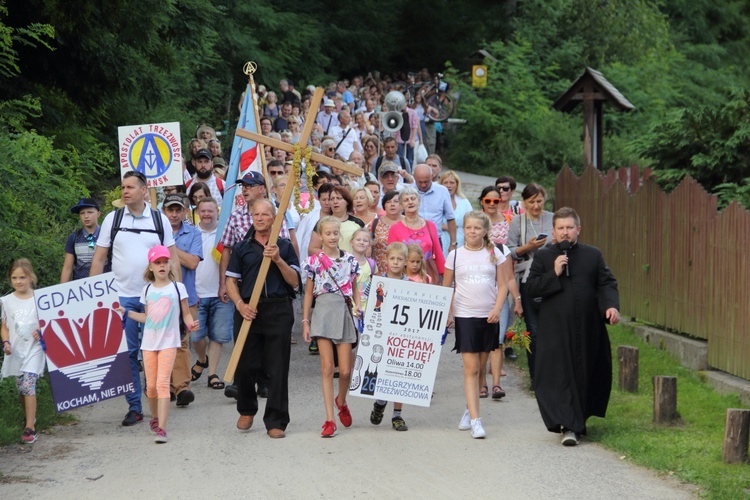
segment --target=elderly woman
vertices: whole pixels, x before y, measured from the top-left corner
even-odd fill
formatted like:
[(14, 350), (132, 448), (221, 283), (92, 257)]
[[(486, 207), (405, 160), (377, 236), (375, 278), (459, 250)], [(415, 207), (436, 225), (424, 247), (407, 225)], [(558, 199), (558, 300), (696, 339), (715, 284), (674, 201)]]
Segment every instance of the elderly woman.
[(520, 293), (527, 329), (530, 333), (531, 347), (531, 352), (527, 352), (528, 364), (533, 387), (535, 360), (535, 343), (538, 321), (538, 314), (533, 305), (534, 301), (525, 291), (525, 284), (529, 269), (535, 254), (540, 248), (555, 243), (552, 237), (553, 223), (553, 214), (543, 209), (546, 197), (546, 192), (540, 185), (534, 183), (526, 185), (522, 193), (522, 202), (525, 213), (515, 217), (510, 223), (507, 244), (516, 263), (515, 268), (516, 277), (520, 284)]
[(391, 226), (388, 236), (388, 244), (398, 241), (408, 245), (412, 243), (420, 244), (424, 253), (425, 268), (433, 284), (439, 284), (440, 276), (444, 274), (445, 258), (441, 248), (436, 228), (434, 223), (419, 216), (419, 210), (421, 199), (417, 190), (410, 185), (406, 185), (401, 191), (400, 200), (404, 216), (402, 220)]
[[(461, 247), (464, 241), (463, 222), (464, 215), (473, 210), (471, 203), (464, 195), (461, 189), (461, 181), (457, 173), (451, 170), (443, 172), (440, 178), (440, 184), (448, 189), (455, 215), (457, 248)], [(443, 222), (443, 232), (441, 238), (441, 245), (446, 255), (448, 254), (450, 241), (450, 236), (448, 232), (447, 223)]]

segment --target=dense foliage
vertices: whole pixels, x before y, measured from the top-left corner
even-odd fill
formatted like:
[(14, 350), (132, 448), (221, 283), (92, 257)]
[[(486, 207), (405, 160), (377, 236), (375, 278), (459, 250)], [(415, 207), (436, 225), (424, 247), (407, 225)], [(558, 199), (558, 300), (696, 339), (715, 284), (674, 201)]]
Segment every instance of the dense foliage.
[[(633, 113), (605, 112), (605, 167), (635, 164), (654, 167), (659, 178), (670, 187), (688, 172), (726, 201), (736, 195), (749, 204), (750, 190), (747, 179), (747, 93), (739, 91), (750, 84), (750, 6), (743, 0), (523, 0), (450, 2), (446, 0), (364, 0), (346, 5), (332, 1), (157, 0), (92, 2), (85, 0), (0, 0), (0, 149), (6, 154), (1, 165), (0, 246), (8, 259), (26, 254), (39, 266), (43, 285), (56, 282), (62, 259), (64, 237), (77, 223), (67, 211), (77, 198), (90, 193), (100, 198), (116, 183), (115, 145), (117, 126), (135, 123), (180, 120), (185, 143), (201, 122), (229, 132), (236, 118), (238, 97), (247, 79), (240, 70), (247, 59), (259, 65), (258, 81), (276, 89), (280, 77), (291, 77), (299, 87), (377, 70), (384, 74), (422, 69), (441, 70), (448, 63), (461, 99), (457, 115), (469, 121), (449, 136), (448, 165), (456, 168), (492, 174), (511, 173), (523, 181), (536, 180), (548, 184), (564, 163), (578, 169), (581, 159), (581, 110), (569, 115), (553, 112), (550, 105), (588, 65), (599, 70), (637, 107)], [(466, 84), (469, 65), (465, 58), (479, 48), (487, 49), (497, 61), (490, 64), (489, 87), (475, 90)]]

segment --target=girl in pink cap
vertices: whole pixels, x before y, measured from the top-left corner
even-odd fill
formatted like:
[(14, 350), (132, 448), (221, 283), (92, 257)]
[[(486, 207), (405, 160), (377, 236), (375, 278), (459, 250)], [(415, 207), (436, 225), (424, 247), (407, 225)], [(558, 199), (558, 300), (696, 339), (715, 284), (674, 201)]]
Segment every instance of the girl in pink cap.
[(150, 430), (155, 436), (155, 443), (167, 443), (166, 426), (170, 404), (170, 378), (177, 351), (181, 344), (181, 337), (187, 330), (194, 331), (200, 325), (191, 316), (187, 302), (187, 291), (183, 284), (175, 281), (176, 276), (169, 250), (161, 244), (149, 249), (148, 258), (149, 264), (144, 276), (147, 283), (139, 299), (145, 308), (145, 312), (141, 313), (120, 307), (119, 311), (123, 316), (123, 322), (130, 320), (145, 324), (141, 347), (147, 386), (147, 395), (151, 413)]

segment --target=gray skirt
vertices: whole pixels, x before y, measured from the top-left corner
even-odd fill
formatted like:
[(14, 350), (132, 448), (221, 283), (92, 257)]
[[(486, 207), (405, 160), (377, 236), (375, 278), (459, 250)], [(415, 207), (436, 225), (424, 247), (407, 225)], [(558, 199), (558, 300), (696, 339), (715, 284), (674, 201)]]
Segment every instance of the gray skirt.
[(357, 339), (354, 324), (344, 299), (339, 293), (326, 293), (318, 296), (315, 300), (315, 307), (311, 316), (311, 336), (314, 338), (323, 338), (331, 340), (334, 344), (351, 343), (355, 343)]

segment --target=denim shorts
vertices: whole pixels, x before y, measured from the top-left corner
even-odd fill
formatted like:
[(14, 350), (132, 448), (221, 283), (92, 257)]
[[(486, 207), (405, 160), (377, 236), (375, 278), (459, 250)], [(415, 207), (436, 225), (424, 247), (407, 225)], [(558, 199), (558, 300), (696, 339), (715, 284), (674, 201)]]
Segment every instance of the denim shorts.
[(201, 340), (208, 336), (209, 340), (221, 344), (226, 344), (232, 340), (233, 326), (234, 305), (230, 302), (224, 303), (217, 297), (210, 298), (200, 298), (198, 304), (198, 311), (199, 329), (190, 333), (190, 338), (191, 342), (196, 342)]

